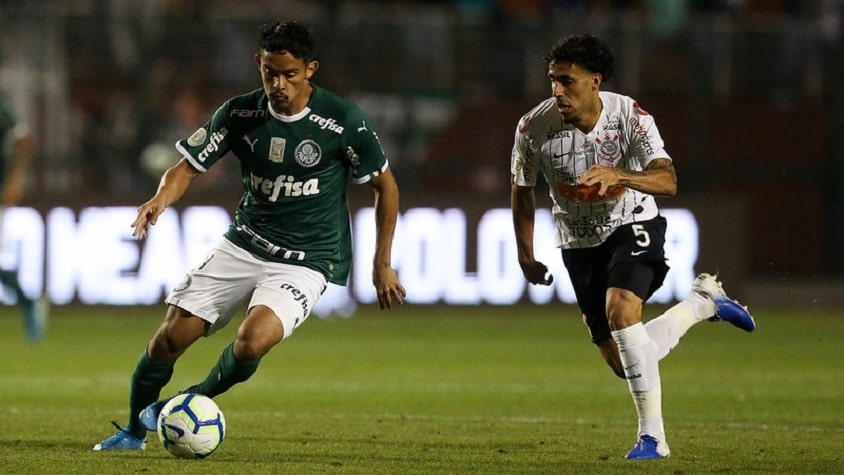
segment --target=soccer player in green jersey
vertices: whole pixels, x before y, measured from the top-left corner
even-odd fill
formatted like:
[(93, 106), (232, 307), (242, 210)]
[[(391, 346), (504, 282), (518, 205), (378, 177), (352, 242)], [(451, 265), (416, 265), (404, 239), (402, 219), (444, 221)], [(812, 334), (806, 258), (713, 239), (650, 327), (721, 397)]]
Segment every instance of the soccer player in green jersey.
[(255, 58), (264, 87), (233, 98), (221, 105), (205, 125), (175, 145), (184, 158), (164, 173), (155, 196), (139, 207), (137, 219), (132, 224), (136, 238), (144, 239), (163, 211), (186, 192), (194, 178), (230, 153), (239, 161), (244, 192), (236, 209), (234, 221), (221, 240), (167, 297), (167, 315), (137, 362), (131, 381), (128, 425), (95, 446), (93, 450), (145, 449), (146, 432), (155, 430), (157, 416), (167, 399), (158, 400), (161, 390), (170, 380), (176, 359), (193, 343), (225, 326), (243, 301), (249, 298), (247, 312), (234, 342), (227, 346), (205, 380), (185, 390), (213, 397), (248, 379), (256, 371), (262, 357), (303, 323), (329, 282), (346, 285), (351, 261), (351, 232), (345, 190), (348, 182), (370, 184), (375, 197), (376, 241), (373, 278), (380, 309), (402, 304), (405, 291), (391, 265), (391, 248), (398, 213), (399, 191), (386, 157), (366, 115), (356, 105), (310, 82), (319, 65), (313, 57), (314, 41), (308, 29), (298, 21), (274, 20), (259, 26), (259, 50)]
[[(19, 204), (23, 197), (27, 171), (31, 162), (33, 146), (33, 137), (28, 127), (17, 119), (10, 106), (4, 99), (0, 98), (0, 249), (2, 249), (3, 222), (6, 209)], [(27, 340), (31, 342), (38, 342), (42, 337), (46, 322), (46, 298), (32, 299), (22, 289), (16, 270), (0, 268), (0, 284), (14, 294), (17, 301), (22, 307)], [(5, 154), (7, 141), (11, 143), (9, 156)]]

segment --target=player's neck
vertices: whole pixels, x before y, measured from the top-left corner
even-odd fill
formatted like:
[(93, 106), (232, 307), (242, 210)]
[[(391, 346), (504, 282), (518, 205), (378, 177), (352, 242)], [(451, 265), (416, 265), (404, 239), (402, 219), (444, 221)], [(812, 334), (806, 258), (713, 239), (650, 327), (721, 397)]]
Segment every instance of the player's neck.
[(587, 134), (593, 130), (597, 124), (601, 115), (603, 107), (601, 99), (597, 98), (588, 109), (581, 116), (577, 122), (572, 124), (579, 130), (584, 133)]

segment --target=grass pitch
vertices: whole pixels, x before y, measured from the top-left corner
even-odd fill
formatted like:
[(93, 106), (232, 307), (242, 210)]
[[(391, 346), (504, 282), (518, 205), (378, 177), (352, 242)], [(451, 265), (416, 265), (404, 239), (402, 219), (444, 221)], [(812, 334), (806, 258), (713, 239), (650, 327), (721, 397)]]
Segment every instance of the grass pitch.
[[(543, 307), (404, 307), (387, 313), (364, 307), (353, 318), (321, 320), (314, 317), (266, 357), (253, 379), (216, 398), (227, 419), (229, 433), (221, 449), (206, 460), (180, 460), (169, 455), (151, 433), (146, 451), (93, 453), (92, 445), (115, 432), (108, 420), (126, 424), (129, 377), (137, 358), (163, 316), (163, 306), (134, 308), (73, 306), (54, 308), (46, 337), (39, 345), (25, 344), (18, 308), (0, 307), (0, 473), (400, 473), (404, 474), (457, 473), (673, 473), (844, 473), (844, 316), (838, 310), (753, 308), (759, 328), (749, 335), (723, 323), (700, 323), (687, 334), (674, 352), (661, 362), (665, 421), (672, 457), (657, 461), (627, 461), (621, 458), (636, 440), (636, 416), (625, 382), (613, 376), (590, 343), (574, 307), (559, 305)], [(175, 376), (164, 392), (172, 393), (202, 379), (236, 330), (237, 318), (228, 329), (196, 344), (177, 364)], [(650, 306), (646, 313), (655, 315), (661, 308)]]

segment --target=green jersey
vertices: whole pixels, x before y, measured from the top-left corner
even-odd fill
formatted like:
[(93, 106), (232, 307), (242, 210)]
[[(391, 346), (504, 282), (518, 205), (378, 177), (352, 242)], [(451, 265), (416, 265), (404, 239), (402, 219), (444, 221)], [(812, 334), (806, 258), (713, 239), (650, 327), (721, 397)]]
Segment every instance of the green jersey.
[(315, 85), (307, 108), (293, 116), (282, 116), (272, 110), (263, 89), (229, 99), (216, 111), (208, 122), (189, 137), (178, 141), (176, 147), (197, 170), (204, 172), (230, 151), (240, 162), (242, 183), (245, 190), (236, 210), (234, 222), (224, 235), (236, 245), (265, 260), (306, 266), (324, 274), (329, 282), (346, 285), (351, 264), (351, 228), (345, 188), (348, 182), (364, 183), (386, 171), (389, 163), (366, 115), (353, 103)]
[(18, 124), (18, 122), (8, 103), (4, 99), (0, 98), (0, 186), (1, 188), (8, 178), (8, 169), (11, 164), (8, 163), (8, 159), (6, 155), (8, 141), (13, 131)]

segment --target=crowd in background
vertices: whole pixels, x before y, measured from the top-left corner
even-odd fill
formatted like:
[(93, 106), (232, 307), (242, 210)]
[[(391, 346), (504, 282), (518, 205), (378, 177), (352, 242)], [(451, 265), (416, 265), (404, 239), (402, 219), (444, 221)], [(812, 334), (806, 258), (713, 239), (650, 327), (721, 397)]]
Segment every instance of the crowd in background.
[[(149, 193), (176, 139), (196, 129), (225, 97), (260, 86), (253, 62), (255, 25), (268, 16), (290, 16), (309, 22), (320, 41), (317, 55), (322, 65), (315, 81), (360, 103), (378, 127), (399, 178), (407, 189), (429, 186), (443, 150), (457, 150), (469, 143), (479, 144), (465, 161), (506, 162), (513, 117), (498, 114), (506, 136), (491, 149), (489, 137), (446, 132), (465, 126), (473, 108), (513, 105), (515, 111), (547, 94), (541, 57), (553, 40), (570, 33), (587, 31), (602, 37), (617, 51), (617, 88), (648, 103), (667, 102), (702, 110), (720, 102), (756, 103), (789, 109), (824, 103), (832, 90), (829, 54), (840, 50), (842, 0), (456, 0), (452, 1), (258, 0), (235, 2), (220, 0), (18, 0), (4, 2), (0, 11), (0, 87), (39, 136), (34, 177), (45, 194), (107, 196)], [(496, 174), (492, 166), (451, 168), (479, 191), (495, 189), (505, 166)], [(209, 177), (209, 186), (239, 186), (237, 180)], [(482, 126), (478, 132), (501, 135), (496, 126)]]

